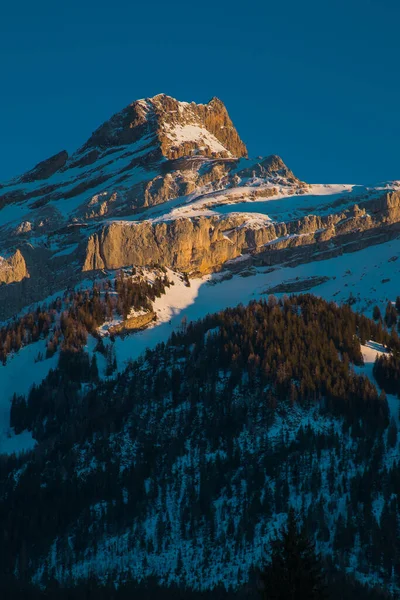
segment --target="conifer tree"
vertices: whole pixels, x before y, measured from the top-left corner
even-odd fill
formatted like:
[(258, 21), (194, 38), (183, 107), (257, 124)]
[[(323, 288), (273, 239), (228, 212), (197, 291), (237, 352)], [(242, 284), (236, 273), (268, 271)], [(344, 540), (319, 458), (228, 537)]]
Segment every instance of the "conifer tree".
[(373, 318), (375, 321), (379, 321), (381, 318), (381, 312), (378, 306), (376, 305), (373, 310)]
[(315, 600), (324, 600), (327, 596), (325, 591), (324, 578), (319, 558), (316, 553), (314, 546), (307, 536), (304, 529), (299, 529), (294, 511), (290, 509), (286, 528), (281, 533), (272, 543), (271, 558), (261, 575), (264, 600), (296, 600), (300, 599)]

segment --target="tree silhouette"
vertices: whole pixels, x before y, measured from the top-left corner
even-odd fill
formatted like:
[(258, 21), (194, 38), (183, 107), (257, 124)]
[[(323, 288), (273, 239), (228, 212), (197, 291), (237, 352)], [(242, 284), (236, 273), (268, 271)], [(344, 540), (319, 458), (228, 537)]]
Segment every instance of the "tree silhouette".
[(327, 596), (325, 590), (324, 578), (319, 557), (316, 553), (314, 545), (308, 538), (304, 529), (299, 529), (294, 511), (290, 509), (286, 528), (283, 529), (276, 539), (271, 542), (272, 549), (271, 558), (261, 575), (262, 591), (264, 600), (297, 600), (301, 599), (314, 600), (324, 600)]

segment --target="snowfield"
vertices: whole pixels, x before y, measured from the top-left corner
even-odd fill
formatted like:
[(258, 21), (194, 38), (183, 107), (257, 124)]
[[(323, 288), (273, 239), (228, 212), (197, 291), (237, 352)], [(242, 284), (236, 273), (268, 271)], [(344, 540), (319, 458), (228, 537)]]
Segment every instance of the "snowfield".
[(165, 123), (164, 128), (165, 128), (167, 137), (174, 143), (172, 144), (178, 146), (186, 142), (193, 143), (193, 142), (202, 144), (213, 152), (225, 152), (229, 156), (233, 155), (219, 142), (215, 136), (211, 134), (208, 130), (202, 127), (194, 125), (180, 125), (178, 124), (172, 127)]

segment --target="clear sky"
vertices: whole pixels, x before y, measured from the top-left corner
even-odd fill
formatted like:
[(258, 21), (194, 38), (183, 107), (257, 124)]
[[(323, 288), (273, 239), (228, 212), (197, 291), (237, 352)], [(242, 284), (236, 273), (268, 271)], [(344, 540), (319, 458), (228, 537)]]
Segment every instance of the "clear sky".
[(133, 100), (163, 92), (182, 100), (204, 102), (216, 95), (223, 100), (251, 156), (279, 154), (298, 176), (311, 182), (369, 183), (389, 179), (400, 179), (400, 3), (396, 0), (256, 0), (239, 2), (220, 0), (198, 2), (175, 0), (69, 0), (65, 2), (20, 0), (0, 3), (0, 180), (14, 176), (65, 147), (70, 152), (84, 142), (97, 126)]

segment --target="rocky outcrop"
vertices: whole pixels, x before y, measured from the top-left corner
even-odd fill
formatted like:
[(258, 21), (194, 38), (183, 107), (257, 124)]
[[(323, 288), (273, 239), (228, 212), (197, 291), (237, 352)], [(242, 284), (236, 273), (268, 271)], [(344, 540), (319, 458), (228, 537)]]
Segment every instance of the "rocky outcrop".
[(147, 327), (152, 321), (156, 320), (156, 315), (153, 311), (149, 311), (144, 314), (136, 316), (131, 317), (123, 321), (119, 324), (114, 326), (109, 329), (109, 334), (111, 335), (122, 334), (126, 332), (131, 332), (138, 331)]
[[(152, 99), (159, 122), (159, 136), (161, 143), (161, 148), (165, 157), (172, 158), (194, 154), (210, 157), (214, 156), (223, 157), (247, 157), (247, 148), (240, 138), (229, 116), (225, 106), (219, 99), (214, 97), (208, 104), (181, 103), (165, 95), (161, 95)], [(205, 133), (198, 131), (198, 136), (196, 140), (194, 127), (206, 130), (218, 141), (223, 148), (214, 147), (212, 141)], [(185, 132), (194, 139), (184, 140)]]
[[(136, 202), (138, 207), (148, 207), (161, 204), (171, 199), (188, 195), (192, 193), (203, 186), (210, 185), (212, 189), (217, 189), (229, 185), (230, 180), (229, 173), (232, 168), (232, 163), (220, 161), (213, 164), (202, 165), (202, 169), (196, 168), (191, 169), (181, 161), (174, 161), (179, 168), (157, 176), (149, 181), (143, 184), (139, 194), (136, 193)], [(127, 197), (132, 196), (132, 192), (128, 192)]]
[(47, 179), (63, 167), (64, 167), (68, 159), (68, 153), (64, 150), (57, 154), (39, 163), (30, 171), (23, 175), (20, 179), (21, 182), (24, 183)]
[(228, 237), (223, 235), (223, 229), (218, 218), (199, 217), (192, 219), (179, 219), (172, 221), (153, 224), (149, 222), (136, 223), (116, 222), (106, 227), (98, 234), (94, 234), (89, 238), (86, 253), (83, 270), (88, 271), (95, 269), (115, 269), (125, 265), (147, 265), (154, 263), (169, 266), (176, 269), (193, 273), (203, 273), (211, 271), (216, 267), (223, 264), (227, 260), (237, 256), (237, 251), (235, 245)]
[(27, 266), (24, 258), (19, 249), (12, 255), (8, 258), (4, 258), (0, 257), (0, 284), (7, 284), (21, 281), (27, 277), (29, 277)]
[[(271, 183), (286, 187), (289, 191), (295, 188), (300, 190), (301, 183), (276, 155), (254, 161), (241, 159), (247, 156), (247, 151), (234, 126), (223, 103), (216, 97), (206, 104), (182, 102), (163, 94), (135, 101), (103, 124), (91, 135), (86, 144), (70, 157), (64, 151), (39, 164), (25, 175), (0, 187), (0, 208), (10, 204), (24, 204), (24, 221), (33, 223), (40, 222), (43, 209), (53, 207), (46, 222), (46, 234), (53, 234), (63, 223), (107, 217), (122, 217), (197, 192), (206, 194), (243, 185), (255, 189), (248, 197), (254, 198), (259, 194), (266, 195), (273, 193)], [(23, 224), (14, 222), (12, 230), (27, 236), (28, 232)], [(268, 180), (268, 186), (259, 189), (263, 179)], [(3, 241), (0, 227), (0, 248)], [(67, 201), (77, 198), (76, 203)]]
[(286, 165), (280, 157), (276, 155), (271, 155), (264, 158), (260, 158), (260, 162), (254, 162), (250, 165), (238, 171), (239, 178), (250, 178), (254, 177), (263, 178), (270, 178), (281, 177), (292, 183), (299, 182), (298, 178), (293, 173)]
[(400, 220), (400, 192), (396, 191), (391, 191), (370, 202), (361, 203), (360, 206), (367, 208), (370, 213), (383, 222), (389, 224), (394, 223)]

